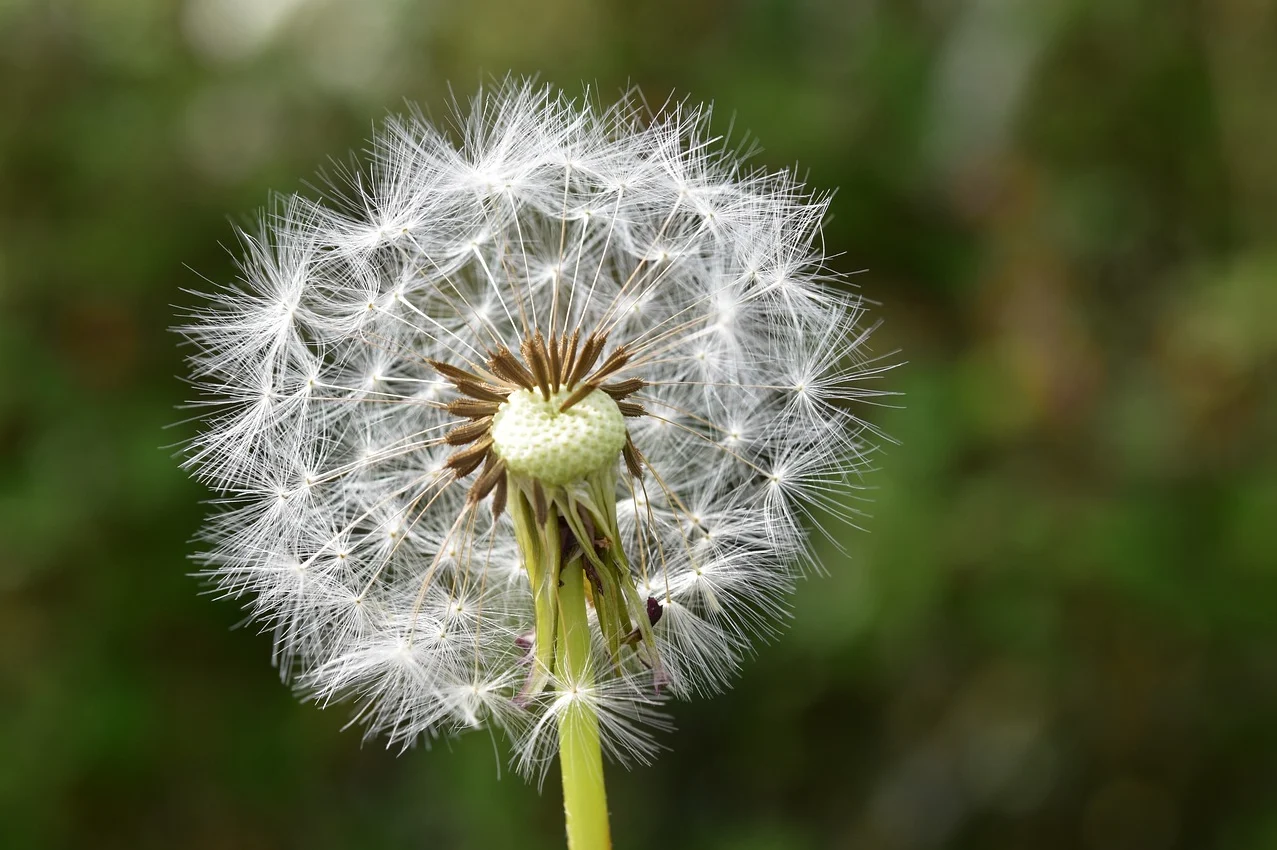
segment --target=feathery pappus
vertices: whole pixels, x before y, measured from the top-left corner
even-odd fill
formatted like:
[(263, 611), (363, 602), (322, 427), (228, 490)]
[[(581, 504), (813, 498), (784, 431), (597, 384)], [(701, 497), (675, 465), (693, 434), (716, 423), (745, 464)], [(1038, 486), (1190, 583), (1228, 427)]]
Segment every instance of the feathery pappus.
[[(746, 153), (710, 133), (710, 109), (676, 102), (651, 110), (634, 93), (609, 106), (530, 82), (509, 81), (481, 92), (442, 129), (416, 114), (384, 122), (365, 159), (331, 173), (319, 198), (280, 197), (252, 232), (243, 232), (239, 280), (210, 293), (184, 326), (203, 429), (188, 447), (186, 466), (217, 494), (203, 533), (202, 571), (225, 596), (242, 599), (274, 641), (274, 658), (284, 678), (323, 702), (351, 699), (367, 732), (403, 745), (487, 725), (509, 732), (520, 769), (536, 776), (554, 752), (559, 719), (579, 705), (598, 714), (604, 749), (623, 762), (652, 756), (665, 699), (714, 694), (731, 683), (754, 642), (776, 633), (796, 578), (813, 565), (808, 527), (832, 517), (855, 520), (847, 498), (883, 437), (856, 415), (890, 365), (870, 355), (864, 303), (827, 265), (820, 231), (829, 198), (807, 190), (792, 174), (748, 167)], [(568, 592), (585, 605), (589, 637), (563, 632)]]

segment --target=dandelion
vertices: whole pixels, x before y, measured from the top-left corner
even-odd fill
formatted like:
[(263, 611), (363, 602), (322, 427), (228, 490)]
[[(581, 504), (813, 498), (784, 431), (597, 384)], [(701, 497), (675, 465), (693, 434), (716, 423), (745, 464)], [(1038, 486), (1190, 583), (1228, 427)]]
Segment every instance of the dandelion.
[(243, 233), (239, 281), (213, 292), (184, 328), (204, 425), (185, 462), (218, 496), (204, 531), (203, 572), (225, 596), (243, 599), (273, 640), (281, 676), (321, 702), (353, 700), (355, 722), (403, 747), (469, 729), (493, 727), (509, 734), (519, 770), (538, 778), (558, 754), (571, 847), (610, 847), (601, 755), (644, 763), (658, 750), (665, 700), (712, 694), (731, 684), (754, 640), (776, 633), (796, 578), (814, 564), (805, 529), (831, 516), (855, 521), (843, 498), (870, 460), (878, 435), (855, 414), (887, 367), (868, 355), (863, 303), (827, 266), (819, 229), (828, 203), (790, 175), (748, 168), (744, 152), (709, 134), (710, 110), (676, 102), (651, 111), (633, 94), (608, 107), (530, 83), (508, 82), (476, 96), (446, 133), (416, 114), (384, 124), (366, 161), (335, 169), (320, 199), (279, 198), (256, 231)]

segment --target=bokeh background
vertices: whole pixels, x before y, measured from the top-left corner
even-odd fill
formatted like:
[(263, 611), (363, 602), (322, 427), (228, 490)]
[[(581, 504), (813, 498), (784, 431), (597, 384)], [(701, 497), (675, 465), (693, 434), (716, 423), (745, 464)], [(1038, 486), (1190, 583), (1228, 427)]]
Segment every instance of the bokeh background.
[(852, 556), (827, 551), (830, 576), (802, 584), (790, 633), (760, 651), (731, 695), (675, 708), (678, 728), (657, 766), (610, 775), (617, 848), (1114, 849), (1277, 848), (1277, 57), (1277, 5), (1263, 0), (546, 0), (524, 4), (494, 0), (0, 0), (0, 846), (15, 848), (555, 848), (562, 840), (556, 775), (541, 794), (501, 767), (501, 745), (480, 733), (398, 757), (342, 728), (345, 714), (296, 702), (269, 665), (267, 639), (239, 624), (239, 610), (203, 597), (184, 560), (205, 495), (178, 470), (169, 447), (191, 433), (175, 406), (186, 398), (171, 305), (192, 303), (183, 289), (231, 276), (231, 224), (365, 139), (376, 120), (410, 101), (444, 112), (450, 82), (461, 96), (510, 69), (574, 88), (589, 80), (608, 96), (632, 81), (657, 100), (672, 91), (716, 101), (718, 119), (752, 131), (765, 146), (760, 163), (804, 168), (818, 187), (839, 187), (826, 239), (885, 319), (876, 347), (909, 362), (892, 377), (905, 406), (865, 412), (901, 442), (882, 457), (866, 532), (839, 532)]

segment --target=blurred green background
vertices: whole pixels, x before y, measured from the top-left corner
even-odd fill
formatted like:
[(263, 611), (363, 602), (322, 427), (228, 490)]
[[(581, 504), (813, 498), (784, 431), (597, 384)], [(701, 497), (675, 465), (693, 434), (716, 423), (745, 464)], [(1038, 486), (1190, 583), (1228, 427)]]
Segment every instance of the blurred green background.
[(563, 828), (554, 774), (541, 795), (507, 771), (484, 733), (398, 757), (342, 728), (347, 714), (296, 702), (268, 664), (268, 646), (232, 605), (203, 598), (184, 561), (205, 497), (163, 448), (191, 434), (175, 407), (186, 398), (171, 306), (192, 302), (181, 290), (231, 276), (229, 221), (244, 221), (273, 189), (296, 191), (325, 159), (361, 145), (375, 120), (411, 100), (442, 113), (450, 80), (460, 95), (511, 69), (572, 88), (591, 80), (608, 96), (632, 80), (657, 100), (672, 90), (717, 102), (718, 117), (757, 134), (773, 167), (799, 163), (817, 187), (839, 187), (826, 240), (886, 319), (876, 346), (910, 361), (892, 377), (906, 407), (868, 413), (902, 443), (883, 457), (866, 533), (845, 532), (850, 559), (828, 551), (830, 576), (802, 584), (790, 633), (758, 654), (731, 695), (675, 708), (678, 728), (657, 766), (610, 775), (617, 847), (905, 850), (913, 848), (1277, 848), (1277, 401), (1277, 4), (1260, 0), (658, 0), (420, 3), (403, 0), (0, 0), (0, 846), (16, 848), (553, 848)]

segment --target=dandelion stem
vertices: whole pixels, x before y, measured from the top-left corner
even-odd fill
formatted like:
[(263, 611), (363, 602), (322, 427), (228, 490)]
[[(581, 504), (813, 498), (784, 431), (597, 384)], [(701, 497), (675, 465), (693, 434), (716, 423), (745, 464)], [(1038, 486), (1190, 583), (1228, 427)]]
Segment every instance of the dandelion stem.
[(564, 566), (560, 575), (558, 633), (556, 643), (556, 667), (568, 707), (561, 715), (559, 725), (560, 760), (563, 785), (566, 828), (569, 850), (611, 850), (611, 843), (600, 740), (598, 714), (589, 699), (572, 698), (578, 689), (588, 689), (594, 684), (590, 655), (590, 630), (585, 602), (583, 565), (579, 558)]

